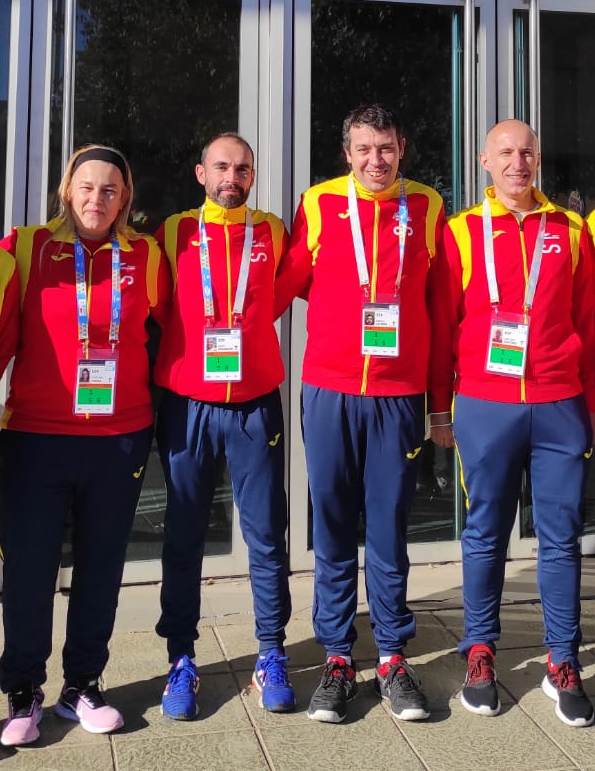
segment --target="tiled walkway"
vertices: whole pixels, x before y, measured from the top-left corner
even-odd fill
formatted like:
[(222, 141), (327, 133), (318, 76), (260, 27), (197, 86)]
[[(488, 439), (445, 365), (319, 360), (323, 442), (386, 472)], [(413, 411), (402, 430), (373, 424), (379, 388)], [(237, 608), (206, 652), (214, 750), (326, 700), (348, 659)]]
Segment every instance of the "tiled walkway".
[[(299, 575), (292, 578), (294, 613), (288, 632), (287, 650), (299, 707), (293, 715), (272, 715), (262, 711), (250, 684), (255, 648), (248, 581), (219, 581), (205, 586), (198, 658), (201, 672), (200, 719), (185, 724), (164, 720), (158, 711), (166, 666), (163, 642), (151, 631), (158, 611), (158, 586), (124, 588), (109, 663), (104, 679), (110, 701), (124, 712), (125, 729), (110, 737), (89, 735), (77, 726), (57, 719), (48, 708), (41, 726), (43, 736), (36, 747), (0, 751), (0, 769), (75, 771), (136, 771), (201, 769), (303, 771), (418, 769), (469, 771), (488, 769), (549, 771), (571, 769), (595, 770), (595, 727), (580, 730), (564, 727), (554, 716), (553, 705), (538, 688), (545, 668), (540, 607), (536, 601), (534, 562), (510, 562), (502, 616), (503, 632), (497, 663), (503, 711), (495, 720), (470, 716), (454, 697), (461, 683), (465, 668), (455, 650), (462, 623), (459, 565), (413, 567), (411, 579), (411, 603), (417, 612), (418, 632), (407, 653), (420, 675), (433, 712), (429, 722), (414, 724), (395, 721), (375, 695), (372, 685), (375, 654), (365, 603), (358, 616), (359, 639), (355, 651), (361, 688), (344, 725), (325, 725), (309, 721), (304, 711), (320, 675), (321, 651), (313, 639), (310, 618), (312, 578)], [(584, 650), (582, 655), (586, 688), (595, 698), (595, 560), (585, 560), (583, 574)], [(57, 595), (55, 649), (50, 665), (46, 704), (53, 705), (60, 688), (60, 651), (67, 598)], [(3, 703), (0, 717), (6, 717)]]

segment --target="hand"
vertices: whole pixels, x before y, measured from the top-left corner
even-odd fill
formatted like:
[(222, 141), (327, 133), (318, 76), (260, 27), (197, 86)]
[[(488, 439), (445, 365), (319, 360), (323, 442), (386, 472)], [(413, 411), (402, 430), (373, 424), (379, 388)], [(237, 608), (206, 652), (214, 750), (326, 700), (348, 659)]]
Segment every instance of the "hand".
[(454, 446), (454, 437), (451, 425), (447, 426), (438, 426), (430, 428), (430, 437), (435, 444), (440, 447), (449, 448)]

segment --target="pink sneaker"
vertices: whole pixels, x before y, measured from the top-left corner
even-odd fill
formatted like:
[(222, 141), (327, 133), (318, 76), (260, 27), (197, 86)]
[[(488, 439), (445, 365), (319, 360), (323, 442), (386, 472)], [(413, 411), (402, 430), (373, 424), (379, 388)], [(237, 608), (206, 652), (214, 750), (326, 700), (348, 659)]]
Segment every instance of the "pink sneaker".
[(78, 722), (86, 730), (92, 733), (109, 733), (122, 727), (124, 723), (123, 717), (118, 710), (106, 704), (103, 696), (99, 689), (97, 680), (91, 680), (82, 687), (64, 685), (59, 700), (54, 709), (58, 716)]
[(9, 717), (5, 722), (0, 739), (0, 743), (5, 746), (15, 746), (32, 743), (38, 739), (40, 735), (38, 725), (42, 718), (42, 704), (45, 697), (41, 688), (34, 688), (30, 686), (17, 691), (8, 692)]

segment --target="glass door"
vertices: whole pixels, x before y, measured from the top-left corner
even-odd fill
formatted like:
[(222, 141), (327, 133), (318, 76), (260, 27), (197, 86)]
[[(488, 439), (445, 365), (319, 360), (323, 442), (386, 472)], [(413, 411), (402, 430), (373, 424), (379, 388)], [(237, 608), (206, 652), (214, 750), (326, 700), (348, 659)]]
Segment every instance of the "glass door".
[[(401, 118), (407, 140), (404, 173), (441, 191), (449, 214), (462, 207), (464, 199), (463, 133), (463, 108), (464, 2), (404, 2), (381, 0), (301, 0), (295, 3), (294, 144), (294, 207), (298, 204), (301, 193), (310, 185), (345, 172), (341, 148), (341, 123), (348, 110), (365, 100), (389, 103)], [(454, 452), (436, 449), (429, 441), (424, 443), (416, 498), (409, 525), (410, 559), (419, 562), (459, 559), (458, 539), (465, 518)], [(311, 518), (300, 424), (300, 373), (305, 341), (305, 303), (296, 299), (292, 311), (291, 384), (290, 555), (292, 569), (312, 569)], [(476, 42), (479, 61), (474, 75), (478, 85), (474, 111), (478, 134), (494, 119), (495, 102), (490, 102), (487, 84), (494, 76), (493, 63), (493, 3), (477, 2), (476, 7)]]
[[(165, 6), (158, 0), (148, 0), (142, 4), (122, 4), (117, 0), (54, 0), (50, 23), (52, 47), (47, 56), (45, 110), (49, 125), (44, 139), (46, 164), (45, 189), (39, 188), (40, 206), (48, 217), (56, 210), (56, 191), (64, 165), (72, 148), (92, 141), (112, 145), (124, 151), (133, 169), (135, 190), (132, 217), (136, 229), (151, 233), (168, 214), (201, 205), (203, 194), (196, 183), (194, 168), (206, 139), (221, 131), (240, 131), (257, 150), (258, 130), (254, 106), (258, 100), (257, 59), (251, 53), (258, 48), (259, 15), (258, 0), (227, 0), (215, 4), (206, 0)], [(161, 573), (160, 560), (166, 492), (157, 450), (153, 445), (128, 550), (124, 582), (159, 580)], [(247, 555), (239, 527), (226, 468), (222, 466), (212, 510), (203, 569), (203, 576), (233, 576), (247, 573)], [(70, 584), (72, 551), (66, 543), (60, 580), (62, 587)]]
[[(595, 6), (591, 0), (569, 0), (553, 2), (541, 0), (536, 33), (539, 47), (539, 86), (536, 103), (538, 108), (542, 157), (541, 187), (551, 200), (585, 215), (595, 209), (595, 105), (584, 95), (591, 93), (595, 75), (595, 61), (593, 57), (593, 42), (595, 38)], [(531, 92), (529, 61), (532, 44), (527, 4), (516, 0), (498, 3), (498, 27), (500, 74), (499, 114), (502, 118), (512, 116), (528, 121)], [(533, 528), (530, 485), (527, 479), (521, 498), (518, 517), (511, 541), (510, 556), (515, 557), (534, 556), (538, 550)], [(586, 533), (583, 542), (583, 553), (595, 553), (595, 470), (592, 463), (584, 498)]]

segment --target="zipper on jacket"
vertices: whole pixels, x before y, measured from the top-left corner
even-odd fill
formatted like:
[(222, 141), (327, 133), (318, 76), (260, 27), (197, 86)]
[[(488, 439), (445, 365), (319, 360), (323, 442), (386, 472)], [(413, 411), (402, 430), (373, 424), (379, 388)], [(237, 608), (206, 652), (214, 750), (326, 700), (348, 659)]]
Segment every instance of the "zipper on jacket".
[[(525, 290), (526, 291), (528, 280), (528, 268), (526, 246), (525, 241), (523, 220), (522, 218), (518, 220), (519, 230), (519, 235), (520, 239), (523, 264), (523, 270)], [(526, 403), (526, 383), (525, 376), (524, 373), (520, 380), (520, 398), (522, 403)], [(528, 315), (524, 306), (523, 308), (524, 322), (528, 324)], [(528, 354), (528, 348), (527, 350), (527, 356)]]
[[(227, 222), (224, 226), (226, 253), (227, 288), (227, 324), (228, 328), (232, 327), (233, 320), (232, 307), (232, 289), (231, 266), (231, 257), (230, 238)], [(231, 401), (231, 391), (232, 383), (227, 381), (226, 388), (226, 393), (225, 402), (228, 403)]]
[[(378, 201), (374, 199), (374, 214), (373, 237), (372, 271), (371, 284), (371, 294), (370, 301), (375, 303), (377, 292), (378, 256), (378, 229), (379, 223), (380, 205)], [(360, 395), (366, 395), (368, 378), (368, 374), (370, 363), (370, 355), (366, 354), (364, 358), (364, 362), (360, 392)]]

